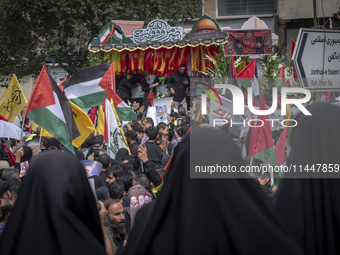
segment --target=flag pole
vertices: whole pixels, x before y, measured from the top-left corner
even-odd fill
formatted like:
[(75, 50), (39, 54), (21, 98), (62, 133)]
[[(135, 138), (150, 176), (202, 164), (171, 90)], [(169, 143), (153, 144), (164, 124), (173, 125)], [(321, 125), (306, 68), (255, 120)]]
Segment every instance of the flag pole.
[(131, 153), (126, 139), (123, 128), (122, 128), (120, 120), (118, 115), (114, 106), (113, 100), (111, 98), (111, 105), (115, 115), (117, 121), (118, 127), (121, 133), (125, 146), (126, 150), (127, 149), (129, 153), (130, 156), (131, 154)]
[(38, 155), (40, 151), (40, 149), (42, 138), (41, 133), (40, 134), (38, 147), (37, 154)]
[(250, 159), (250, 165), (249, 163), (250, 169), (252, 167), (253, 163), (253, 155)]
[(20, 141), (20, 148), (22, 148), (23, 144), (23, 132), (25, 121), (26, 116), (24, 116), (22, 122), (21, 130)]

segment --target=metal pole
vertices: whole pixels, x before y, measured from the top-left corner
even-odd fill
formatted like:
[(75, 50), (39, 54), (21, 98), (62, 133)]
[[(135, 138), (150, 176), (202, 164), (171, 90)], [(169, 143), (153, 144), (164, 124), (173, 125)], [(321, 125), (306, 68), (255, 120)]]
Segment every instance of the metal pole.
[(41, 142), (42, 138), (41, 134), (39, 138), (38, 150), (37, 151), (37, 156), (39, 154), (40, 150)]
[(316, 0), (313, 0), (313, 22), (314, 28), (317, 28), (317, 13), (316, 8), (317, 8), (316, 4)]
[(253, 157), (251, 157), (250, 161), (250, 165), (249, 165), (251, 169), (253, 162)]
[(23, 144), (23, 132), (25, 121), (26, 116), (24, 116), (22, 122), (21, 130), (20, 141), (20, 148), (22, 148)]

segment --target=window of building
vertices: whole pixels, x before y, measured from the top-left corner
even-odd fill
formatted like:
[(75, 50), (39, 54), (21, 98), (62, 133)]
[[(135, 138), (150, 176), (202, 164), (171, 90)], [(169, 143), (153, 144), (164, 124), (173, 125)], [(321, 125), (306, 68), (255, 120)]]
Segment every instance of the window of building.
[(218, 16), (225, 16), (248, 15), (271, 14), (276, 14), (277, 3), (276, 5), (277, 0), (218, 0)]

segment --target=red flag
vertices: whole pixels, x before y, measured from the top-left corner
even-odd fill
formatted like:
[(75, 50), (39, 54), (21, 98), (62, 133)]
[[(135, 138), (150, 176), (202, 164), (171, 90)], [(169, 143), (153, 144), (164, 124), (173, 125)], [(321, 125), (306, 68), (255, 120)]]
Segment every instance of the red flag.
[(104, 97), (103, 111), (104, 110), (105, 125), (104, 134), (104, 140), (107, 144), (108, 142), (108, 130), (107, 125), (106, 114), (105, 110), (106, 110), (105, 104), (106, 104), (105, 100), (106, 101)]
[(325, 92), (325, 98), (327, 103), (330, 103), (331, 101), (331, 92)]
[(148, 96), (147, 99), (150, 99), (150, 102), (152, 106), (154, 106), (153, 101), (153, 95), (152, 91), (150, 91)]
[[(278, 167), (279, 166), (284, 164), (285, 156), (285, 148), (287, 135), (288, 133), (288, 128), (290, 127), (285, 127), (280, 136), (275, 146), (275, 153)], [(289, 125), (289, 120), (288, 123), (287, 125)]]
[(293, 55), (295, 47), (295, 41), (292, 39), (291, 38), (292, 42), (291, 53), (291, 57)]
[[(295, 48), (295, 42), (292, 38), (291, 56), (292, 56)], [(293, 76), (295, 80), (296, 84), (297, 83), (297, 79), (294, 67), (293, 69)]]
[(7, 122), (9, 121), (4, 117), (1, 115), (0, 116), (0, 120), (3, 120)]
[(279, 75), (279, 78), (284, 79), (285, 79), (285, 77), (284, 68), (282, 64)]
[(63, 93), (64, 90), (64, 86), (62, 85), (66, 82), (67, 78), (67, 75), (65, 75), (65, 77), (58, 85), (58, 86)]
[(6, 144), (3, 144), (8, 153), (8, 154), (10, 158), (11, 165), (14, 166), (16, 160), (15, 159), (15, 158), (13, 154), (9, 149)]
[[(259, 115), (256, 124), (252, 124), (257, 127), (250, 128), (250, 135), (249, 142), (248, 155), (259, 159), (272, 165), (277, 165), (275, 153), (273, 146), (273, 141), (271, 132), (270, 123), (265, 119), (269, 119), (267, 115)], [(262, 94), (260, 110), (266, 110), (264, 94)]]
[(95, 124), (96, 114), (97, 110), (97, 106), (94, 107), (93, 106), (89, 115), (90, 118), (93, 124)]

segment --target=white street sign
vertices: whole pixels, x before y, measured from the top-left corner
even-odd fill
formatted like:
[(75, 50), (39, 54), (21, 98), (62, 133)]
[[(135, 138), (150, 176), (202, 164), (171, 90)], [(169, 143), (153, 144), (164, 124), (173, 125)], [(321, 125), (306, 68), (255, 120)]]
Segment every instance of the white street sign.
[(295, 49), (293, 55), (293, 63), (300, 86), (315, 91), (340, 91), (340, 31), (334, 30), (310, 29), (301, 28), (298, 37)]

